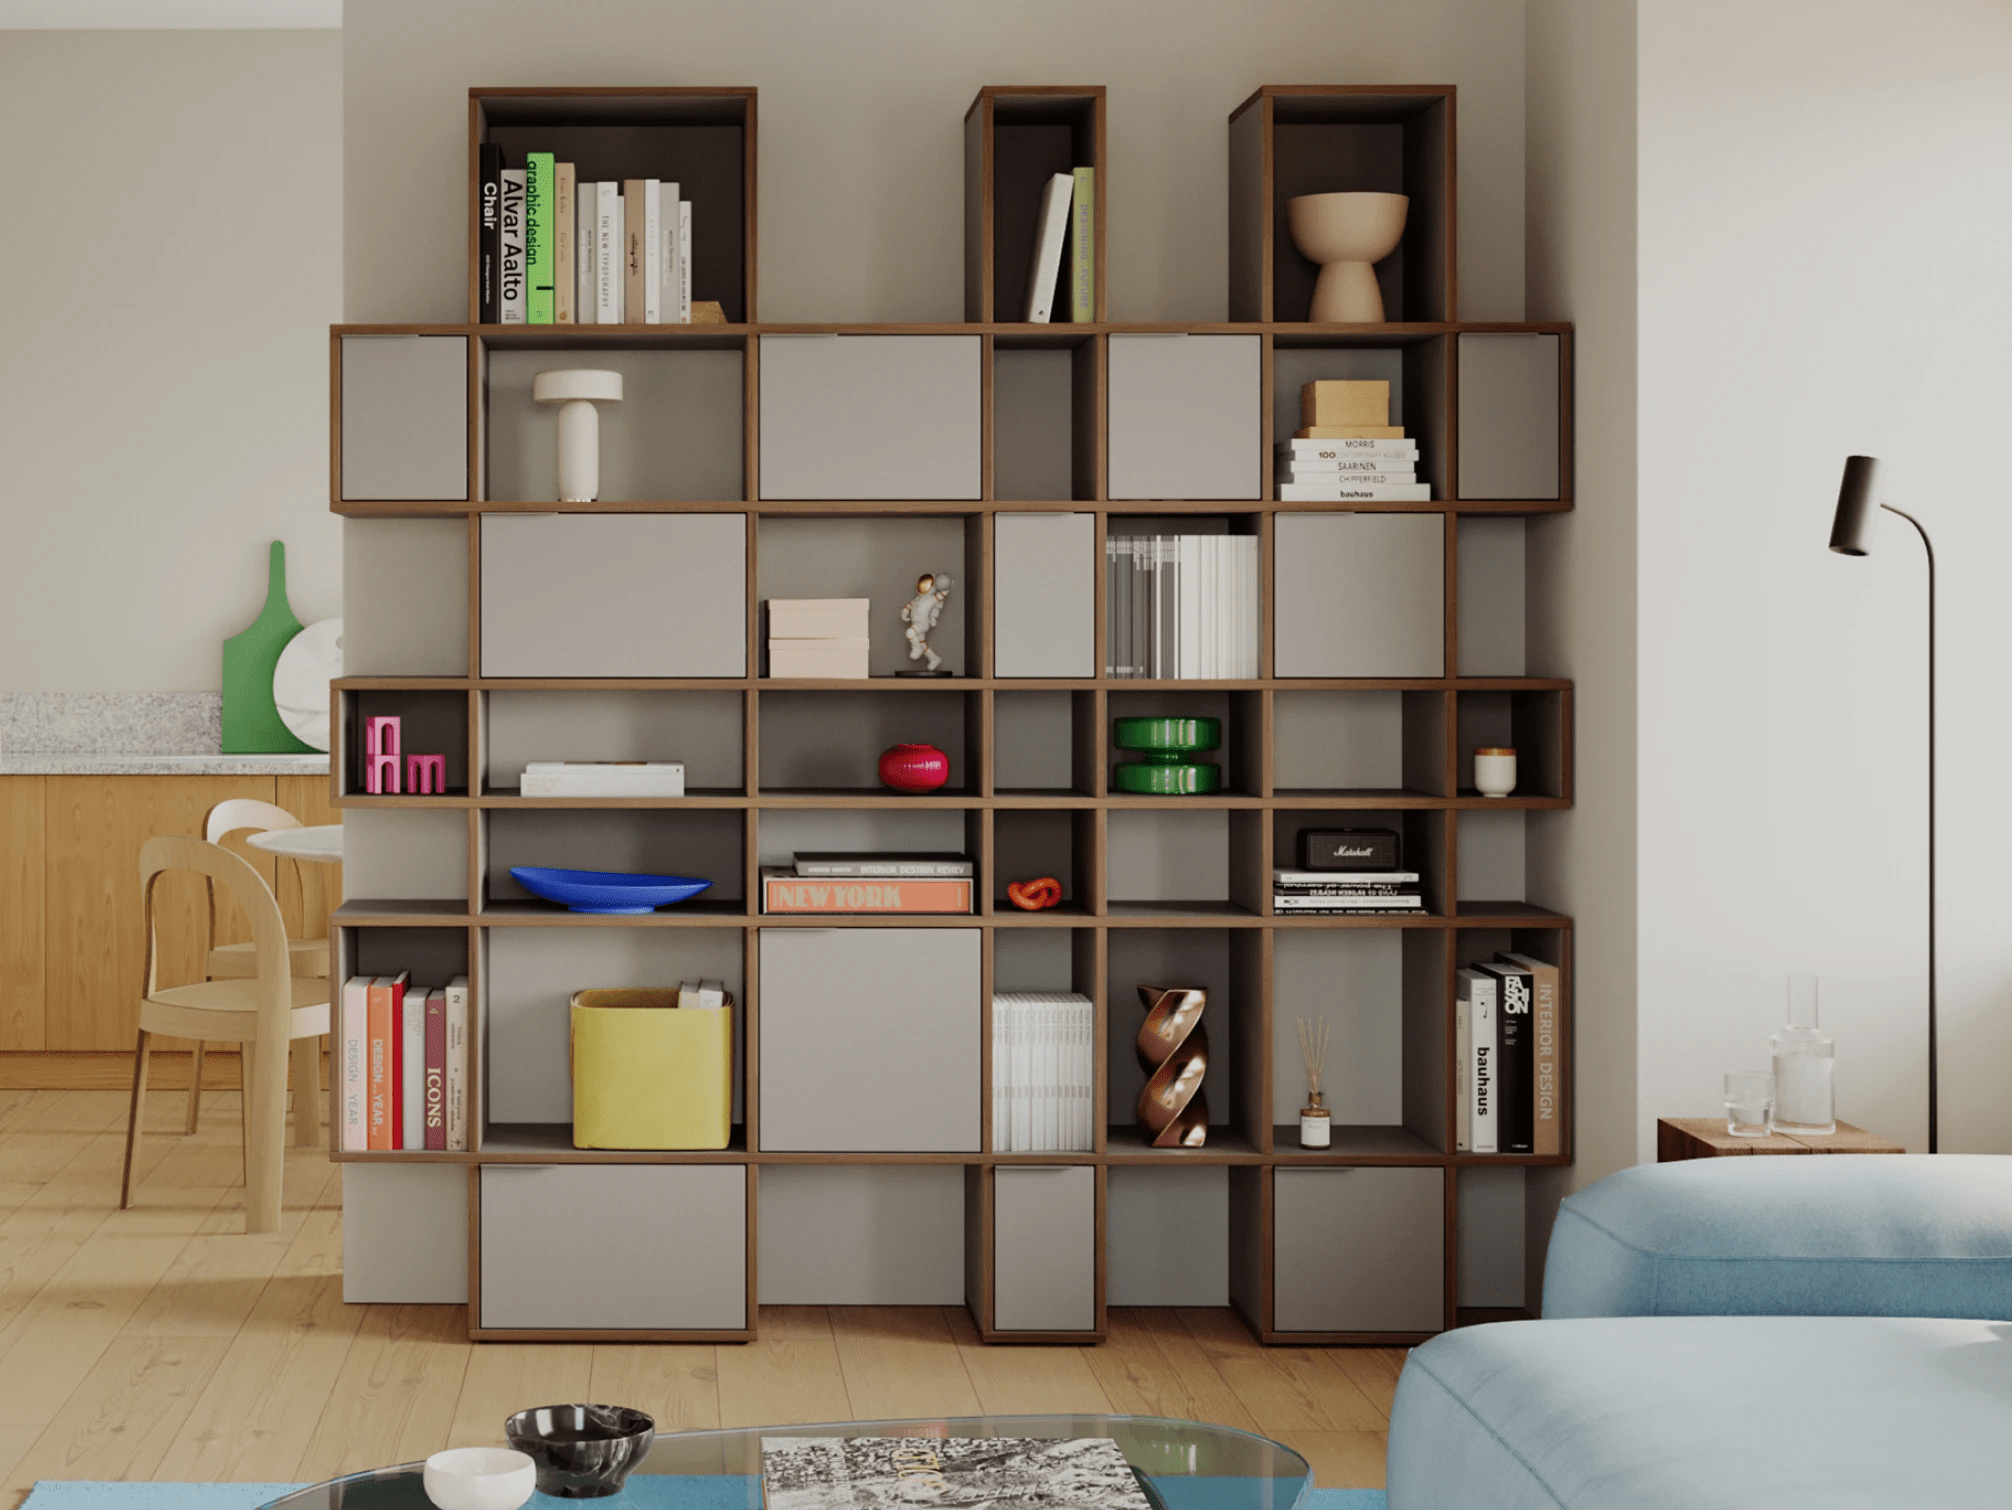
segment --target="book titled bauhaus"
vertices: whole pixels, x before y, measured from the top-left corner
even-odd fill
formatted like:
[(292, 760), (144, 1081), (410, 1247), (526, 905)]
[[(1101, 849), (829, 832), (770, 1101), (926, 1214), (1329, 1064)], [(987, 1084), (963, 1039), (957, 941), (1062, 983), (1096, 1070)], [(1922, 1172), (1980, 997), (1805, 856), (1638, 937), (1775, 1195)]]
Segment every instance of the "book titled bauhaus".
[(765, 867), (762, 872), (763, 910), (766, 914), (931, 913), (967, 914), (971, 911), (972, 881), (967, 878), (802, 878), (786, 867)]

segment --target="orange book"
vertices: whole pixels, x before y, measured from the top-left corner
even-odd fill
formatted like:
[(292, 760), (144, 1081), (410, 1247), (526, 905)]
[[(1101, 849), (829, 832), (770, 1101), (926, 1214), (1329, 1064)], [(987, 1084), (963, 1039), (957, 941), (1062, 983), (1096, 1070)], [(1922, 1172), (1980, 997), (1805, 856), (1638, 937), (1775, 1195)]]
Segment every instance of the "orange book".
[(801, 879), (790, 869), (775, 867), (762, 870), (763, 911), (768, 914), (829, 913), (833, 914), (894, 913), (969, 914), (972, 901), (972, 881), (968, 878), (911, 878)]
[(371, 1150), (392, 1150), (399, 1146), (393, 1119), (395, 1103), (395, 1047), (400, 1026), (399, 1013), (408, 973), (402, 972), (395, 976), (374, 977), (369, 987), (366, 1062), (367, 1147)]

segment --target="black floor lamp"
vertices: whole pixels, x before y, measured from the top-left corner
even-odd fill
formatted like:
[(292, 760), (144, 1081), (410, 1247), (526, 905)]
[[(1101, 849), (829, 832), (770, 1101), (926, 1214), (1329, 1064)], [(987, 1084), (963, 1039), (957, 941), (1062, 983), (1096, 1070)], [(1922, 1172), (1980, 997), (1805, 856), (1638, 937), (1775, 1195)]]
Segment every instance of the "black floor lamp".
[(1914, 516), (1877, 499), (1879, 462), (1874, 457), (1855, 455), (1847, 458), (1830, 541), (1831, 551), (1848, 556), (1868, 555), (1875, 507), (1895, 513), (1913, 525), (1926, 549), (1928, 572), (1928, 1010), (1928, 1153), (1938, 1152), (1936, 880), (1936, 767), (1935, 558), (1932, 542), (1924, 526)]

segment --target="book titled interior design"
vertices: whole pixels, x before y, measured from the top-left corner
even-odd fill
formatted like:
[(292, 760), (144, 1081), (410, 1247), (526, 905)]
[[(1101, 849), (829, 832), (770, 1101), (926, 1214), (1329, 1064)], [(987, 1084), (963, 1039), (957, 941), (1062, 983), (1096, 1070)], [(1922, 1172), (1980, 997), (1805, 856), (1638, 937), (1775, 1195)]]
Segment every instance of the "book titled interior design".
[(1138, 1479), (1112, 1439), (1111, 1438), (766, 1437), (762, 1438), (764, 1510), (885, 1510), (910, 1505), (1014, 1507), (1018, 1510), (1154, 1510)]

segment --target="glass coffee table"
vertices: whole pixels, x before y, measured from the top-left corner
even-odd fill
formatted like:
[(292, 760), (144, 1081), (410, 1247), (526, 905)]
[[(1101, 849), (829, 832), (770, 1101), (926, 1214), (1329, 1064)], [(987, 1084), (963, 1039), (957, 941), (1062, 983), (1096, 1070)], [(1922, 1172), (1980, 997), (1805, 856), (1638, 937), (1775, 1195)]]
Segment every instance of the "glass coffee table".
[[(1126, 1415), (1043, 1415), (800, 1425), (661, 1434), (619, 1498), (598, 1502), (630, 1510), (762, 1510), (761, 1441), (763, 1437), (794, 1437), (1112, 1438), (1160, 1510), (1296, 1510), (1312, 1485), (1310, 1466), (1299, 1454), (1277, 1442), (1230, 1428), (1182, 1420)], [(351, 1475), (301, 1489), (273, 1501), (261, 1510), (432, 1510), (422, 1487), (422, 1463), (414, 1462)], [(531, 1506), (592, 1505), (595, 1501), (558, 1501), (538, 1495)]]

